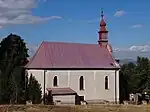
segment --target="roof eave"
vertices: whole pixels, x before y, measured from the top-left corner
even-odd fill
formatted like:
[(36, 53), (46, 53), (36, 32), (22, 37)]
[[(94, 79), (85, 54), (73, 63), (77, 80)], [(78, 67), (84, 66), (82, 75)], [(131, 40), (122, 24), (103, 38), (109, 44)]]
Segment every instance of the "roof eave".
[(120, 68), (121, 67), (109, 68), (32, 68), (26, 67), (27, 70), (33, 69), (40, 70), (119, 70)]

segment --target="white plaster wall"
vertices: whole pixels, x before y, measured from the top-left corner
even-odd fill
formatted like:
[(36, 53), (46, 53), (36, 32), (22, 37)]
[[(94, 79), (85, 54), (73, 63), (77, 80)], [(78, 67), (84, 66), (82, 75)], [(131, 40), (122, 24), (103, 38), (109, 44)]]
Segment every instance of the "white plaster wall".
[(68, 104), (72, 103), (70, 104), (75, 104), (75, 95), (62, 95), (58, 96), (53, 96), (53, 100), (54, 102), (59, 100), (63, 103), (70, 103)]
[[(78, 93), (78, 95), (84, 96), (85, 98), (85, 100), (97, 100), (102, 99), (111, 101), (115, 101), (115, 70), (81, 70), (63, 71), (59, 70), (55, 71), (56, 70), (46, 71), (46, 83), (45, 87), (48, 88), (54, 87), (53, 86), (53, 79), (56, 75), (58, 78), (58, 87), (69, 87), (71, 88)], [(43, 86), (44, 88), (44, 70), (28, 70), (29, 75), (30, 74), (32, 73), (39, 82), (41, 84), (42, 88), (42, 93), (44, 93)], [(84, 91), (80, 91), (79, 88), (79, 80), (80, 76), (82, 76), (84, 77), (85, 85), (84, 83), (85, 89)], [(116, 84), (117, 88), (116, 89), (117, 94), (117, 99), (119, 102), (119, 71), (117, 71), (116, 78)], [(107, 90), (105, 90), (105, 76), (108, 76), (109, 80), (109, 89)]]
[[(90, 99), (94, 99), (95, 96), (94, 91), (94, 72), (89, 70), (90, 71), (79, 70), (81, 71), (70, 71), (70, 87), (78, 93), (78, 95), (86, 97), (85, 98), (85, 100)], [(86, 90), (81, 90), (80, 92), (79, 85), (79, 79), (82, 75), (84, 78), (84, 89)]]
[[(115, 101), (115, 71), (109, 70), (110, 71), (105, 72), (107, 71), (96, 71), (95, 76), (96, 81), (95, 79), (95, 84), (96, 86), (95, 85), (96, 89), (96, 98), (98, 99), (102, 99), (110, 101)], [(108, 90), (105, 90), (105, 77), (108, 76)]]
[(68, 84), (68, 71), (47, 71), (46, 75), (47, 73), (46, 77), (47, 81), (46, 82), (48, 88), (54, 87), (53, 84), (53, 80), (56, 75), (58, 80), (57, 83), (58, 81), (58, 87), (69, 87)]
[[(74, 90), (80, 95), (85, 97), (85, 100), (100, 100), (102, 99), (110, 101), (115, 101), (115, 74), (115, 70), (97, 70), (93, 71), (89, 70), (83, 70), (79, 71), (70, 71), (70, 87)], [(80, 91), (79, 88), (79, 77), (82, 76), (83, 76), (85, 81), (85, 89), (84, 91)], [(116, 75), (117, 77), (116, 86), (117, 86), (116, 90), (117, 100), (119, 100), (119, 77), (118, 79), (119, 74)], [(105, 90), (105, 76), (108, 76), (109, 81), (107, 82), (109, 82), (108, 87), (109, 85), (109, 89), (107, 90)], [(118, 71), (117, 73), (119, 73)]]

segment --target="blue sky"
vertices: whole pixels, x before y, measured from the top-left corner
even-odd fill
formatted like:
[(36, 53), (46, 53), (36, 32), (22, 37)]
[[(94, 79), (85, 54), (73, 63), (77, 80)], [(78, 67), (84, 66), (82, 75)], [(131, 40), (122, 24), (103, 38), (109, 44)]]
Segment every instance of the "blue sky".
[(6, 14), (1, 14), (3, 10), (0, 13), (0, 28), (1, 26), (0, 32), (0, 36), (2, 37), (6, 36), (10, 33), (14, 33), (19, 35), (29, 44), (39, 44), (42, 40), (53, 41), (78, 42), (83, 43), (97, 43), (99, 26), (100, 18), (100, 9), (103, 8), (104, 10), (105, 19), (107, 23), (107, 27), (109, 31), (109, 42), (113, 47), (118, 48), (131, 48), (133, 45), (138, 47), (148, 45), (149, 49), (150, 37), (150, 11), (149, 13), (150, 7), (149, 8), (150, 1), (148, 0), (143, 1), (141, 0), (81, 0), (37, 0), (39, 1), (33, 0), (23, 0), (20, 3), (19, 0), (12, 0), (13, 2), (11, 4), (10, 0), (3, 0), (5, 1), (0, 0), (1, 3), (0, 8), (5, 9), (4, 11), (9, 12), (7, 11), (11, 12)]

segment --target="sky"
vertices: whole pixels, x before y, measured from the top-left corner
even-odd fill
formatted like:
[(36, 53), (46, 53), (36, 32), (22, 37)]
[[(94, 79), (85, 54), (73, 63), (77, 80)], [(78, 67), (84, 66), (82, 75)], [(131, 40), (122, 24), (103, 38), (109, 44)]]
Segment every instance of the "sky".
[(142, 56), (150, 57), (150, 10), (149, 6), (150, 2), (149, 0), (142, 1), (144, 0), (0, 0), (0, 37), (3, 38), (11, 33), (16, 34), (22, 37), (28, 45), (31, 52), (35, 52), (39, 45), (43, 41), (59, 41), (68, 42), (89, 43), (93, 43), (97, 44), (98, 37), (99, 25), (101, 17), (100, 18), (101, 7), (104, 11), (104, 17), (107, 24), (107, 28), (109, 32), (109, 42), (113, 47), (115, 56), (121, 58), (136, 58), (137, 55)]

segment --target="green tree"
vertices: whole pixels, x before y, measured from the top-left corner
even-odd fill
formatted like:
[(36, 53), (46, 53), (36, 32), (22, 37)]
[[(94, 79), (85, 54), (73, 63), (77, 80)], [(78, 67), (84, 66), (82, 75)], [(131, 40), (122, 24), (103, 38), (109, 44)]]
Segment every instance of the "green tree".
[(146, 92), (150, 93), (150, 60), (148, 58), (142, 57), (138, 57), (137, 60), (136, 73), (137, 71), (138, 79), (139, 79), (138, 83), (137, 87), (138, 86), (137, 90), (142, 93), (145, 92)]
[(120, 92), (121, 100), (128, 100), (130, 92), (131, 93), (136, 91), (134, 90), (136, 87), (136, 82), (137, 84), (135, 72), (136, 65), (133, 63), (127, 63), (129, 64), (124, 64), (121, 66), (120, 75)]
[(24, 82), (25, 77), (24, 74), (25, 70), (23, 67), (27, 62), (28, 54), (28, 50), (24, 41), (20, 36), (13, 34), (11, 34), (9, 35), (1, 41), (0, 46), (0, 82), (0, 91), (1, 89), (0, 96), (0, 103), (9, 103), (11, 99), (12, 101), (14, 100), (17, 102), (21, 100), (22, 93), (25, 88), (25, 80)]
[(146, 92), (150, 93), (150, 60), (148, 58), (142, 57), (137, 57), (137, 61), (136, 64), (131, 63), (125, 64), (121, 66), (120, 75), (120, 95), (123, 100), (127, 100), (129, 97), (128, 95), (131, 93), (138, 93), (136, 92), (141, 93)]
[(29, 100), (28, 95), (29, 97), (28, 92), (28, 81), (29, 83), (28, 76), (28, 72), (26, 70), (25, 75), (25, 95), (24, 93), (25, 97), (25, 101)]
[(31, 100), (33, 104), (37, 104), (41, 103), (41, 97), (42, 99), (41, 93), (42, 95), (41, 86), (35, 78), (33, 75), (32, 77), (32, 73), (28, 81), (28, 85), (27, 89), (28, 93), (27, 91), (28, 96), (28, 100)]

